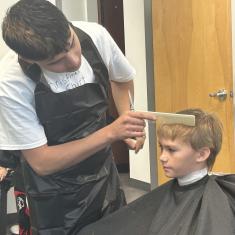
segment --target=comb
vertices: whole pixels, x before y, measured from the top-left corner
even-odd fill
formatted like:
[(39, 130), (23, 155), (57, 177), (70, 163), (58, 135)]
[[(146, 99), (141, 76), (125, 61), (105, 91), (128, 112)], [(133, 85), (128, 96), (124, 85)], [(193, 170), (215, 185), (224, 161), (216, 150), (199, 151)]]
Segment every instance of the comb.
[(195, 126), (195, 117), (194, 115), (182, 114), (170, 113), (160, 112), (156, 112), (142, 111), (145, 112), (151, 113), (156, 115), (157, 119), (156, 121), (158, 122), (159, 121), (168, 124), (181, 124), (191, 126)]

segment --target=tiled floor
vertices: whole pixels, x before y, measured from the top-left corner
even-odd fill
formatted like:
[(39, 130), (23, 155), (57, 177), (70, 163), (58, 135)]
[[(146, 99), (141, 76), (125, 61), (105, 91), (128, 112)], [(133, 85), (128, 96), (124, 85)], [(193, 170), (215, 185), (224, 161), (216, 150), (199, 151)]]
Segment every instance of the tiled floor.
[(146, 191), (136, 188), (130, 185), (130, 181), (129, 174), (127, 173), (121, 173), (120, 176), (122, 187), (125, 193), (126, 197), (127, 203), (129, 203), (133, 201), (138, 198), (147, 193)]

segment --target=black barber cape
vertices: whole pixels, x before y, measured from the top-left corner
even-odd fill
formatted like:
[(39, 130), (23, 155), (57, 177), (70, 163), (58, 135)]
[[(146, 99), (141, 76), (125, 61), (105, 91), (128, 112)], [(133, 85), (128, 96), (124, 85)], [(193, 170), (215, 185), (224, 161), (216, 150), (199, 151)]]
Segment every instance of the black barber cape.
[(235, 175), (216, 176), (212, 176), (207, 176), (197, 182), (187, 186), (179, 186), (176, 180), (172, 180), (164, 184), (156, 189), (133, 202), (111, 215), (96, 222), (84, 228), (80, 231), (79, 235), (235, 235)]
[[(29, 205), (31, 223), (33, 235), (77, 235), (79, 230), (84, 226), (118, 209), (125, 204), (125, 198), (123, 192), (120, 188), (119, 179), (111, 150), (111, 146), (107, 146), (80, 163), (73, 166), (50, 175), (42, 176), (36, 174), (27, 162), (22, 159), (22, 166)], [(83, 85), (70, 90), (58, 93), (53, 92), (42, 74), (36, 82), (35, 95), (36, 112), (38, 117), (44, 128), (47, 138), (49, 146), (57, 145), (84, 138), (107, 125), (106, 115), (108, 104), (108, 91), (109, 83), (108, 72), (97, 49), (92, 40), (86, 33), (78, 29), (74, 28), (81, 43), (82, 53), (90, 65), (94, 73), (96, 82)], [(37, 68), (32, 67), (32, 70), (25, 71), (34, 81), (37, 76), (33, 76)]]

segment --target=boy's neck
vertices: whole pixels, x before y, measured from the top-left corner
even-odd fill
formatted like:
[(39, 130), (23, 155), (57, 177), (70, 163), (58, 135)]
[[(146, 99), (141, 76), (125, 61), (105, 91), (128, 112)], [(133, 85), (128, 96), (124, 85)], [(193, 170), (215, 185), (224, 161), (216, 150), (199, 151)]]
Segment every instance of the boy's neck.
[(193, 183), (201, 179), (208, 174), (208, 169), (206, 168), (204, 168), (190, 173), (189, 174), (182, 177), (177, 178), (178, 182), (179, 185), (182, 186), (188, 185)]

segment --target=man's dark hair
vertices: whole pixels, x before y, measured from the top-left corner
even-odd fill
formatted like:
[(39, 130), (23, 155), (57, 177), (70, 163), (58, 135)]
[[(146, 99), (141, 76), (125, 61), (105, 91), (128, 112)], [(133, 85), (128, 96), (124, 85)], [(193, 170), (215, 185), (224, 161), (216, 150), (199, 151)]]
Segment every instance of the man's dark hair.
[(2, 24), (2, 36), (7, 45), (19, 55), (23, 58), (38, 61), (52, 58), (56, 55), (64, 51), (67, 45), (70, 34), (69, 23), (63, 13), (55, 6), (51, 3), (45, 0), (21, 0), (9, 8)]

